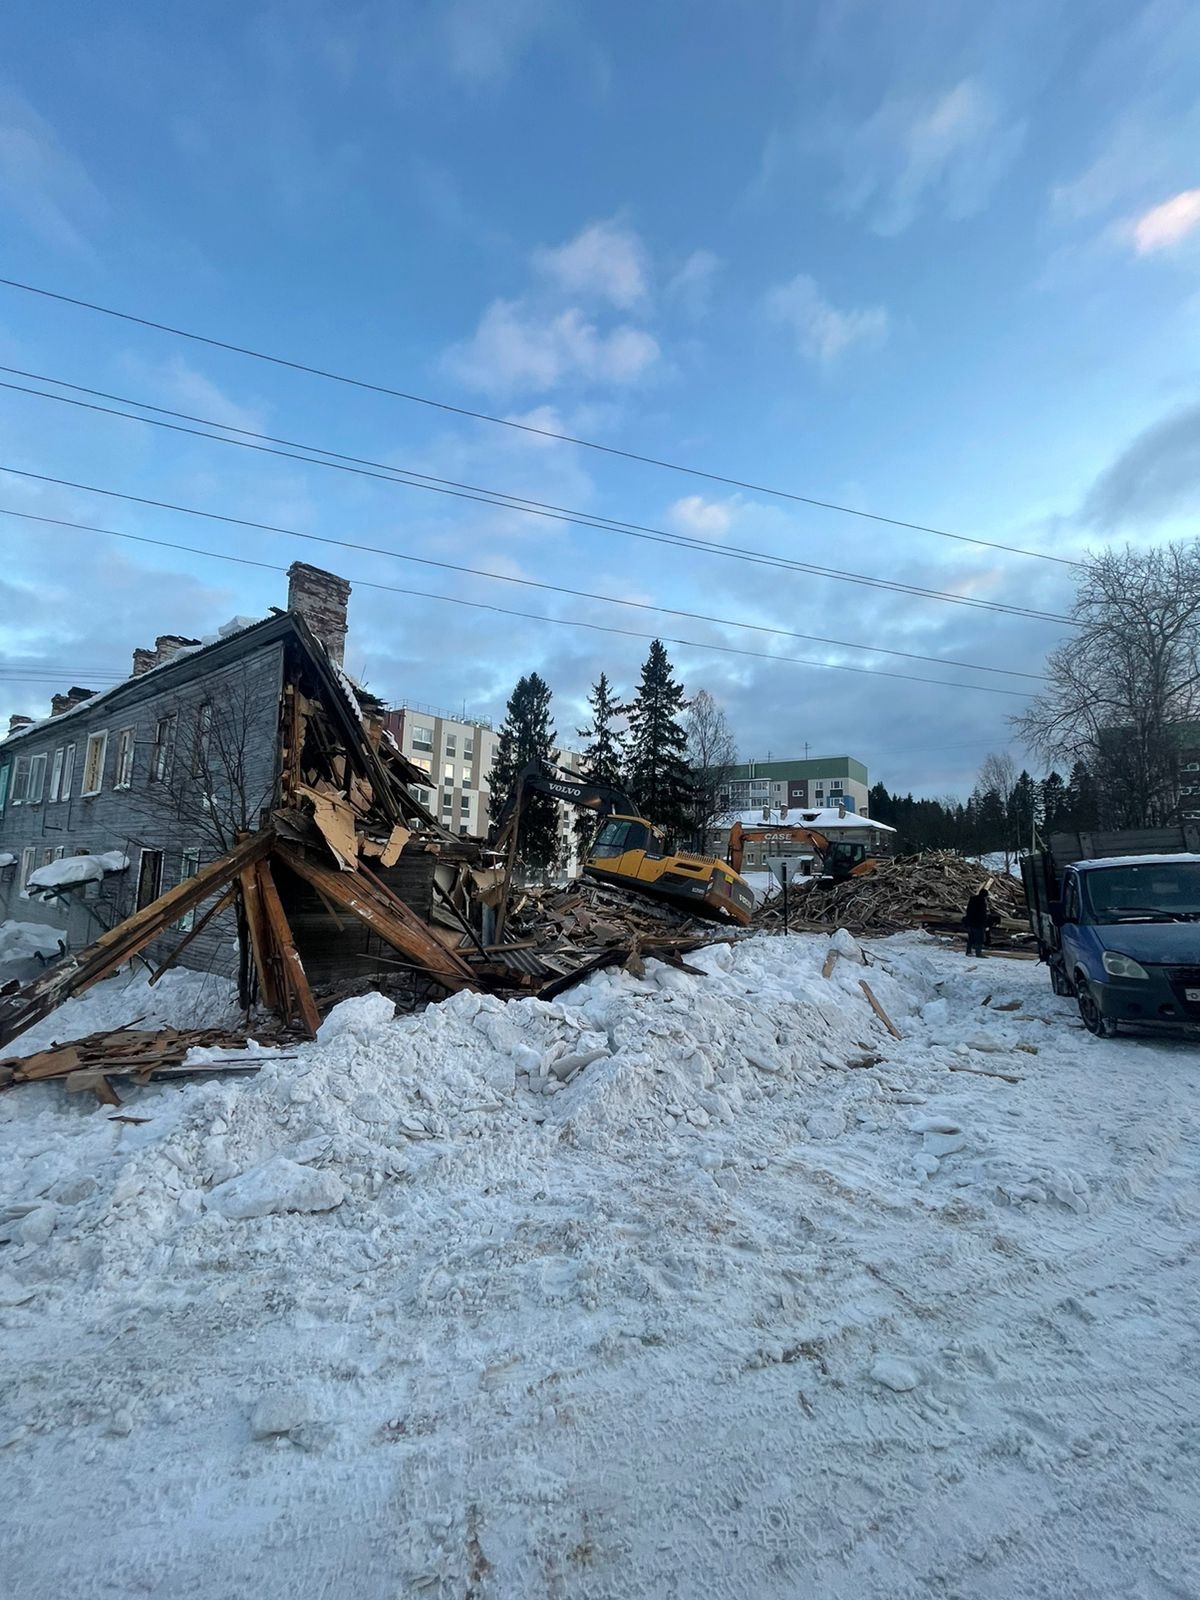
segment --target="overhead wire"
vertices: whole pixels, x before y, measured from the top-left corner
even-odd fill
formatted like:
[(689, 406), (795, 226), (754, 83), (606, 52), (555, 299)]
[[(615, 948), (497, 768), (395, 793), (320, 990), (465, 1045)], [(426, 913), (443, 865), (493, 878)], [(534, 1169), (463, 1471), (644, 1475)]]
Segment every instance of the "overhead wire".
[[(305, 445), (76, 384), (52, 377), (0, 365), (1, 370), (160, 414), (156, 416), (142, 416), (96, 403), (0, 380), (0, 388), (256, 452), (510, 510), (635, 539), (721, 556), (728, 559), (830, 578), (839, 581), (1023, 618), (1074, 626), (1073, 620), (1060, 614), (936, 590), (895, 580), (848, 572), (746, 548), (558, 508), (482, 489), (451, 486), (451, 480), (434, 480), (380, 463), (371, 463), (317, 446)], [(166, 415), (201, 424), (201, 429), (163, 419)], [(226, 437), (233, 432), (247, 437)]]
[(1037, 673), (835, 639), (749, 621), (743, 621), (650, 602), (602, 594), (422, 556), (362, 542), (306, 532), (283, 526), (137, 495), (0, 464), (0, 472), (206, 520), (365, 553), (478, 578), (618, 606), (782, 637), (973, 671), (1044, 681)]
[[(886, 669), (820, 661), (671, 636), (661, 633), (653, 634), (580, 619), (558, 618), (455, 596), (441, 595), (365, 579), (347, 578), (353, 586), (402, 595), (540, 623), (651, 641), (657, 640), (690, 649), (848, 673), (926, 684), (943, 688), (974, 691), (1016, 698), (1028, 698), (1028, 691), (905, 674)], [(279, 564), (113, 529), (106, 529), (11, 508), (0, 508), (0, 513), (51, 526), (103, 534), (150, 546), (172, 549), (257, 569), (285, 573), (287, 569)]]
[(509, 417), (502, 417), (280, 356), (10, 278), (0, 276), (0, 285), (214, 348), (369, 392), (643, 464), (712, 482), (890, 526), (1072, 567), (1080, 563), (1041, 551), (1005, 544), (786, 490), (603, 443)]

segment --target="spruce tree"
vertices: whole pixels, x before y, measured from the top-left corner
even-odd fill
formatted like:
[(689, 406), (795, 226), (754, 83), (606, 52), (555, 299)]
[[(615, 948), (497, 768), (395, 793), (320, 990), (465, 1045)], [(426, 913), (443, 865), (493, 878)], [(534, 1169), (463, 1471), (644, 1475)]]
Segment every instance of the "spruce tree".
[(687, 737), (678, 717), (684, 705), (684, 687), (674, 679), (672, 667), (662, 642), (654, 640), (644, 664), (637, 695), (629, 711), (628, 770), (630, 785), (646, 816), (662, 828), (671, 840), (688, 831), (691, 791), (686, 757)]
[[(624, 782), (624, 739), (614, 724), (623, 711), (603, 671), (593, 687), (587, 702), (591, 715), (589, 724), (576, 730), (580, 739), (585, 741), (581, 754), (580, 778), (620, 788)], [(580, 855), (585, 854), (596, 831), (596, 818), (591, 812), (580, 811), (573, 825)]]
[[(504, 807), (519, 773), (531, 760), (539, 763), (543, 770), (552, 771), (555, 731), (550, 720), (551, 689), (536, 672), (521, 677), (507, 703), (505, 720), (501, 728), (490, 778), (489, 812), (494, 821)], [(558, 803), (551, 797), (535, 793), (525, 796), (518, 840), (518, 853), (528, 865), (552, 868), (558, 861)]]

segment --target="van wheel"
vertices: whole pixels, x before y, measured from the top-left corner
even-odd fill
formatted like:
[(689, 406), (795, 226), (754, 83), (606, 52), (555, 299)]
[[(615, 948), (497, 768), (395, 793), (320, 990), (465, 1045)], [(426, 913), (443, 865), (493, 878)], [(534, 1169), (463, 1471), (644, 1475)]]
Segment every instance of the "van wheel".
[(1086, 977), (1081, 973), (1076, 976), (1077, 1001), (1081, 1018), (1086, 1029), (1095, 1036), (1103, 1038), (1111, 1038), (1116, 1035), (1118, 1027), (1117, 1020), (1105, 1017)]

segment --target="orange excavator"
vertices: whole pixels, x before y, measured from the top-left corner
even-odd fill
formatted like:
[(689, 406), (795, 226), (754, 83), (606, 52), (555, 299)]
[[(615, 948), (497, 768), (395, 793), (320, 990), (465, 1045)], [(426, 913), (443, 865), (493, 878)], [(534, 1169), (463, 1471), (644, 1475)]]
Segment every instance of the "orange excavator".
[(835, 841), (816, 829), (800, 826), (783, 827), (775, 826), (745, 829), (739, 819), (730, 830), (726, 861), (740, 875), (745, 844), (767, 840), (791, 843), (810, 844), (821, 863), (820, 877), (825, 881), (840, 882), (852, 877), (862, 876), (877, 869), (878, 861), (863, 842)]

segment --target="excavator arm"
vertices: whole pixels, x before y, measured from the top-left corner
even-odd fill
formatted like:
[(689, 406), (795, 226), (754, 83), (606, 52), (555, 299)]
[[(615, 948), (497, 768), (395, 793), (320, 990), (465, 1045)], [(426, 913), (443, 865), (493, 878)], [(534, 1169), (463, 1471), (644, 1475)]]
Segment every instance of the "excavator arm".
[(803, 827), (745, 829), (739, 820), (734, 823), (729, 836), (727, 860), (735, 872), (741, 872), (745, 843), (772, 839), (795, 843), (809, 843), (823, 859), (831, 847), (828, 837), (817, 830)]
[(509, 841), (513, 829), (519, 825), (520, 814), (529, 795), (539, 793), (595, 813), (602, 819), (616, 812), (636, 813), (637, 808), (627, 793), (616, 787), (548, 774), (539, 762), (534, 761), (527, 764), (518, 774), (512, 789), (490, 831), (489, 844), (494, 849), (503, 850)]

